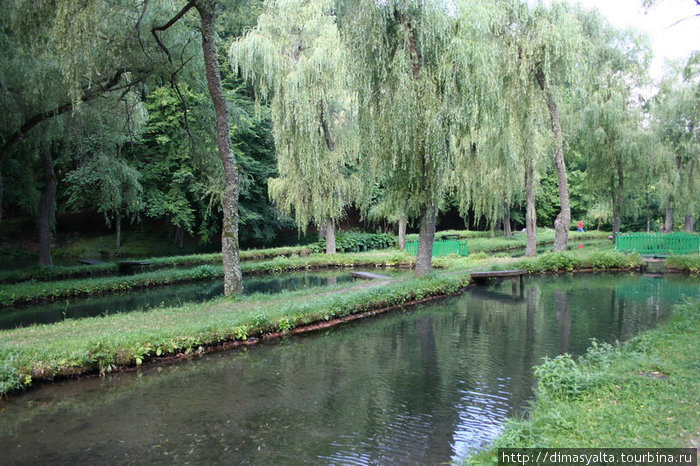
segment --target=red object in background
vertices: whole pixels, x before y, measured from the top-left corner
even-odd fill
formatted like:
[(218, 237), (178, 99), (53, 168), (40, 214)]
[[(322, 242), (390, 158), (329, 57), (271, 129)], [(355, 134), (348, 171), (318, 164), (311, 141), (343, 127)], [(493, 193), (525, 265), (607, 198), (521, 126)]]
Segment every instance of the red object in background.
[(578, 245), (578, 249), (583, 249), (583, 243), (579, 243)]

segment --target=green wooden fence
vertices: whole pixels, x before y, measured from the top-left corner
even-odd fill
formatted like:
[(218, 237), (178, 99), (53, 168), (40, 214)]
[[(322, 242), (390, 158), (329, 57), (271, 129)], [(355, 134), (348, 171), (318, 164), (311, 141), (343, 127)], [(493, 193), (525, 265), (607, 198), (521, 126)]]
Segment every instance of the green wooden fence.
[[(447, 240), (442, 240), (434, 241), (433, 246), (433, 256), (444, 256), (451, 255), (468, 256), (468, 247), (467, 240), (461, 240), (449, 239)], [(406, 242), (405, 251), (410, 254), (417, 255), (418, 249), (418, 241)]]
[(645, 255), (693, 254), (700, 253), (700, 235), (696, 235), (687, 233), (676, 232), (667, 234), (643, 233), (633, 233), (617, 236), (615, 248), (619, 251), (624, 252), (636, 252)]

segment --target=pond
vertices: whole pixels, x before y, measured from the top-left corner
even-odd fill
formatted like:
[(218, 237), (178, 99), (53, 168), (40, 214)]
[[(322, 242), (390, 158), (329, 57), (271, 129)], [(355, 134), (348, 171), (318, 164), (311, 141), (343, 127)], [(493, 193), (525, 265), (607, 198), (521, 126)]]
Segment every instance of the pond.
[[(68, 319), (75, 319), (124, 312), (146, 310), (159, 306), (176, 306), (188, 302), (203, 302), (223, 295), (223, 279), (215, 279), (193, 283), (177, 284), (148, 289), (132, 290), (122, 294), (65, 300), (52, 303), (0, 309), (0, 329), (9, 329), (33, 324), (50, 323)], [(276, 293), (320, 286), (327, 286), (344, 283), (352, 283), (351, 269), (334, 269), (336, 270), (289, 272), (259, 276), (244, 276), (244, 294), (263, 293)], [(381, 270), (381, 274), (395, 276), (408, 272)]]
[(699, 280), (670, 274), (661, 278), (630, 274), (588, 274), (526, 278), (524, 294), (511, 295), (509, 282), (474, 288), (465, 294), (427, 303), (302, 337), (290, 338), (240, 351), (218, 353), (180, 364), (144, 368), (136, 372), (50, 384), (0, 402), (0, 448), (5, 463), (215, 463), (265, 464), (292, 463), (365, 464), (438, 464), (457, 460), (491, 442), (500, 432), (507, 417), (520, 413), (532, 395), (533, 377), (531, 368), (543, 358), (564, 352), (581, 353), (589, 346), (591, 337), (607, 342), (627, 338), (668, 318), (672, 305), (685, 296), (700, 297)]

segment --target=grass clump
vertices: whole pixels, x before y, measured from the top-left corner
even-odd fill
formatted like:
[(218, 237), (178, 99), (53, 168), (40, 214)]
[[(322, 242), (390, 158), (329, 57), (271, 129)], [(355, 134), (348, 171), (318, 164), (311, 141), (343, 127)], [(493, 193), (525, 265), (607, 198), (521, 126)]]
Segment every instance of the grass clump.
[(521, 259), (515, 263), (517, 267), (524, 269), (531, 273), (537, 273), (563, 271), (572, 271), (584, 269), (597, 269), (602, 270), (625, 269), (640, 269), (643, 265), (643, 261), (641, 256), (636, 253), (629, 254), (611, 250), (588, 250), (584, 251), (566, 251), (554, 253), (547, 253), (531, 258)]
[(697, 417), (700, 407), (700, 370), (700, 353), (696, 350), (700, 338), (700, 300), (677, 305), (672, 320), (659, 328), (645, 332), (625, 343), (611, 345), (594, 343), (585, 355), (576, 360), (567, 354), (546, 360), (534, 370), (538, 382), (535, 399), (528, 418), (515, 419), (508, 422), (504, 432), (490, 448), (468, 459), (468, 464), (497, 464), (497, 448), (513, 448), (546, 447), (550, 448), (653, 447), (695, 447), (700, 440), (700, 422)]
[(691, 255), (672, 255), (667, 258), (666, 265), (669, 269), (694, 274), (700, 274), (700, 254), (695, 254)]

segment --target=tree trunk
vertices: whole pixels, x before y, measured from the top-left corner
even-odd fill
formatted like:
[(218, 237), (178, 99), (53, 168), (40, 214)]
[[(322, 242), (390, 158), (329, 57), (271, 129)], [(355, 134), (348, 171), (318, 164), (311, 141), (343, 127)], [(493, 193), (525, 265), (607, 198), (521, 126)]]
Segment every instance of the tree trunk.
[(664, 232), (668, 233), (672, 231), (673, 227), (674, 220), (673, 215), (673, 211), (672, 200), (671, 200), (668, 207), (666, 209), (664, 228)]
[(511, 224), (510, 207), (510, 205), (506, 203), (504, 206), (504, 216), (503, 220), (504, 234), (505, 237), (511, 237), (513, 236)]
[(320, 225), (319, 223), (318, 228), (318, 237), (319, 241), (324, 240), (325, 238), (325, 225)]
[(694, 232), (695, 226), (695, 220), (693, 215), (689, 214), (685, 216), (685, 220), (684, 231), (690, 233)]
[(558, 174), (559, 194), (561, 209), (555, 220), (555, 233), (554, 252), (566, 250), (568, 241), (568, 234), (571, 222), (571, 215), (566, 166), (564, 157), (563, 142), (563, 137), (558, 109), (553, 95), (542, 70), (538, 69), (536, 73), (536, 77), (540, 87), (544, 94), (552, 122), (552, 127), (555, 144), (555, 161)]
[(326, 222), (325, 228), (326, 250), (326, 254), (335, 254), (336, 252), (335, 232), (333, 220), (329, 218)]
[(617, 184), (613, 183), (613, 236), (616, 237), (620, 231), (621, 223), (621, 213), (622, 207), (625, 201), (624, 198), (624, 180), (622, 163), (618, 159), (617, 164)]
[(0, 223), (2, 223), (3, 215), (3, 181), (2, 174), (0, 171)]
[(231, 149), (229, 121), (229, 114), (226, 100), (223, 94), (216, 47), (214, 26), (216, 2), (212, 0), (196, 0), (195, 6), (201, 18), (202, 36), (202, 43), (208, 88), (214, 106), (216, 117), (216, 139), (225, 174), (225, 186), (223, 202), (222, 255), (224, 270), (224, 294), (228, 296), (242, 292), (242, 277), (240, 265), (238, 230), (239, 215), (238, 207), (240, 176), (235, 157)]
[(651, 217), (650, 202), (650, 198), (649, 193), (647, 190), (646, 197), (646, 211), (647, 225), (646, 232), (649, 233), (651, 232)]
[(398, 241), (400, 250), (405, 250), (406, 244), (406, 238), (407, 220), (406, 216), (402, 215), (399, 220), (398, 229)]
[(534, 169), (532, 161), (528, 161), (525, 173), (526, 199), (526, 229), (527, 235), (526, 252), (526, 256), (532, 256), (536, 255), (537, 249), (536, 213), (535, 202), (534, 175)]
[(121, 247), (122, 239), (121, 227), (122, 221), (122, 216), (121, 214), (117, 214), (115, 222), (116, 236), (116, 247), (119, 248)]
[(421, 222), (419, 232), (419, 240), (415, 271), (416, 276), (422, 276), (430, 273), (432, 266), (432, 256), (436, 225), (436, 218), (437, 210), (436, 206), (431, 204), (424, 207), (421, 217)]
[(44, 190), (42, 193), (40, 201), (39, 224), (39, 264), (42, 266), (52, 266), (51, 242), (55, 216), (55, 202), (56, 198), (57, 182), (54, 171), (54, 164), (49, 151), (46, 140), (42, 140), (39, 149), (43, 167)]

